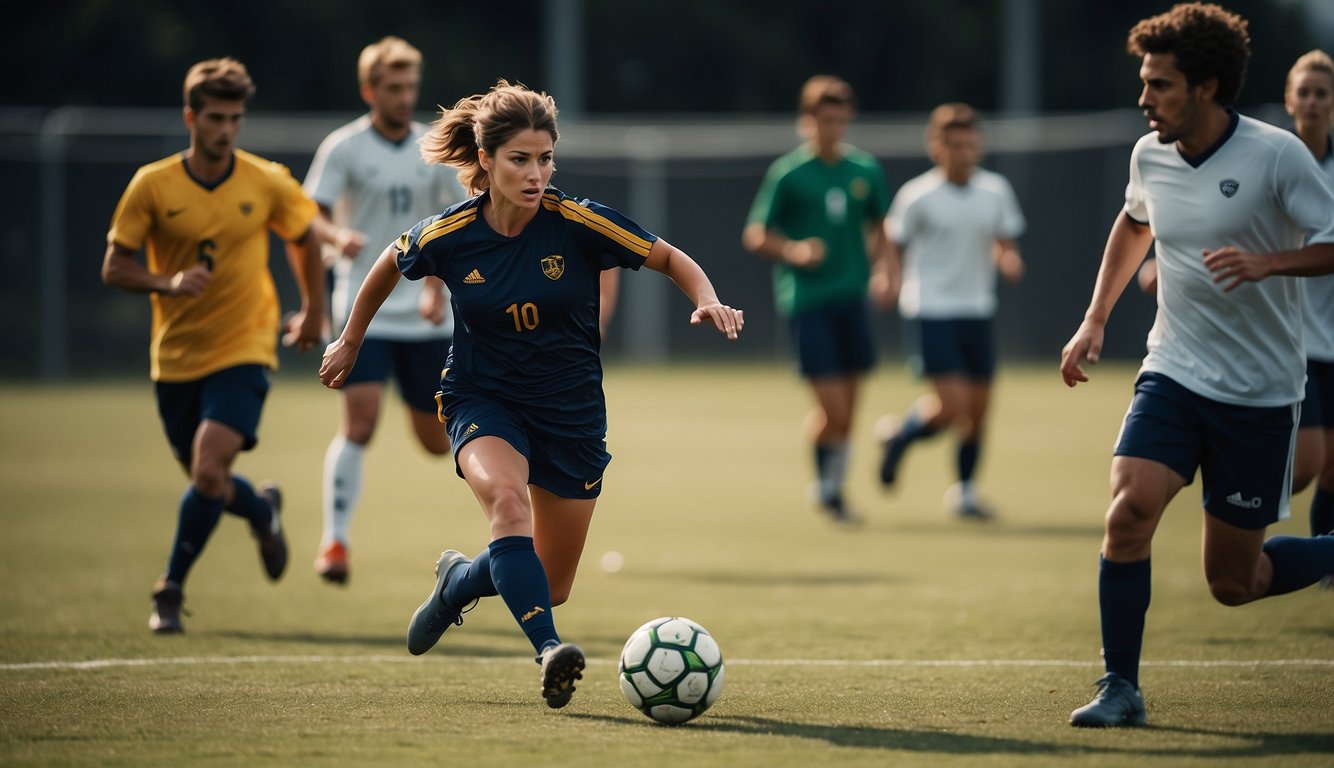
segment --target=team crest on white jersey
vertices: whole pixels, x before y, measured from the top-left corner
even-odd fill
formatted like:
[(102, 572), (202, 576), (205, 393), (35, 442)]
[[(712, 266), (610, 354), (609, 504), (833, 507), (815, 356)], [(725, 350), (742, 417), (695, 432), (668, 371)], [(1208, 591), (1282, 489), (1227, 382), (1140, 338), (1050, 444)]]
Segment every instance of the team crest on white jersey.
[(1219, 182), (1219, 188), (1221, 193), (1227, 198), (1233, 197), (1239, 189), (1239, 181), (1229, 178)]
[(557, 280), (563, 275), (564, 269), (564, 261), (562, 255), (554, 254), (541, 259), (541, 266), (544, 274), (551, 280)]

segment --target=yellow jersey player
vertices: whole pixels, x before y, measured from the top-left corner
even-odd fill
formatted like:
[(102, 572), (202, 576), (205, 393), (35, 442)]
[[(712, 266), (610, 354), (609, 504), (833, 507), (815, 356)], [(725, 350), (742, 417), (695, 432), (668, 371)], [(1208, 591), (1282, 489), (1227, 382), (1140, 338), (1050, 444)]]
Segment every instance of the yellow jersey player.
[[(140, 168), (123, 194), (112, 219), (101, 276), (107, 285), (132, 293), (148, 293), (152, 304), (151, 367), (160, 417), (173, 453), (191, 479), (179, 505), (177, 528), (166, 570), (154, 588), (150, 630), (161, 633), (179, 633), (183, 583), (224, 510), (245, 518), (256, 538), (267, 577), (277, 581), (286, 567), (287, 549), (280, 522), (281, 495), (275, 485), (255, 487), (229, 470), (238, 453), (255, 447), (260, 414), (269, 387), (268, 371), (276, 367), (280, 304), (268, 266), (270, 229), (289, 242), (289, 257), (303, 301), (285, 340), (304, 351), (318, 342), (324, 307), (323, 271), (315, 222), (318, 209), (285, 167), (237, 149), (235, 143), (254, 85), (241, 62), (228, 58), (203, 61), (191, 67), (185, 79), (183, 120), (190, 134), (189, 149)], [(145, 262), (135, 256), (143, 248)]]

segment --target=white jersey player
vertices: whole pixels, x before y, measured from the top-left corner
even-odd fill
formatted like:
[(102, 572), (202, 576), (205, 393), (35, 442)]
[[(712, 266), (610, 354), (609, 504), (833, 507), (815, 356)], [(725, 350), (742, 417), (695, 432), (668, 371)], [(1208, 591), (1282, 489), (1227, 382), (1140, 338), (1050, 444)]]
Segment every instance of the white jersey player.
[[(417, 141), (427, 128), (411, 120), (420, 82), (421, 53), (397, 37), (388, 37), (363, 49), (358, 65), (361, 93), (371, 112), (333, 132), (319, 145), (304, 187), (335, 224), (333, 315), (336, 335), (346, 323), (356, 293), (382, 250), (411, 226), (466, 196), (453, 169), (423, 162)], [(394, 376), (420, 444), (433, 455), (448, 455), (450, 443), (436, 413), (435, 395), (449, 350), (453, 321), (443, 283), (436, 278), (416, 282), (400, 281), (370, 325), (357, 364), (341, 390), (344, 404), (343, 424), (327, 450), (323, 479), (324, 527), (316, 571), (330, 582), (346, 583), (349, 571), (347, 551), (351, 518), (359, 498), (362, 481), (362, 455), (376, 428), (386, 379)]]
[(1334, 569), (1334, 536), (1265, 538), (1265, 528), (1286, 515), (1303, 372), (1300, 276), (1334, 273), (1334, 192), (1308, 150), (1290, 133), (1233, 113), (1250, 52), (1245, 20), (1213, 4), (1187, 3), (1139, 23), (1130, 31), (1128, 49), (1141, 58), (1141, 107), (1152, 131), (1134, 146), (1124, 209), (1114, 222), (1084, 322), (1062, 351), (1061, 373), (1068, 387), (1088, 379), (1082, 364), (1098, 361), (1109, 312), (1153, 244), (1158, 256), (1158, 314), (1111, 465), (1112, 503), (1106, 515), (1099, 582), (1104, 674), (1092, 702), (1071, 712), (1070, 721), (1075, 726), (1143, 725), (1147, 720), (1139, 687), (1139, 660), (1150, 593), (1151, 540), (1168, 502), (1201, 471), (1204, 512), (1203, 566), (1212, 596), (1229, 607), (1304, 588)]
[(885, 487), (895, 483), (899, 463), (910, 444), (952, 426), (957, 435), (956, 468), (959, 483), (950, 490), (948, 503), (961, 518), (988, 519), (993, 514), (977, 500), (973, 479), (978, 464), (996, 364), (993, 324), (997, 273), (1014, 283), (1025, 271), (1016, 241), (1025, 229), (1025, 220), (1009, 182), (999, 174), (977, 167), (981, 152), (975, 112), (965, 104), (951, 103), (933, 109), (927, 131), (927, 149), (936, 167), (904, 184), (895, 197), (885, 224), (890, 241), (902, 253), (903, 277), (899, 300), (909, 358), (916, 372), (929, 378), (933, 392), (918, 399), (900, 425), (886, 416), (876, 428), (884, 442), (879, 478)]

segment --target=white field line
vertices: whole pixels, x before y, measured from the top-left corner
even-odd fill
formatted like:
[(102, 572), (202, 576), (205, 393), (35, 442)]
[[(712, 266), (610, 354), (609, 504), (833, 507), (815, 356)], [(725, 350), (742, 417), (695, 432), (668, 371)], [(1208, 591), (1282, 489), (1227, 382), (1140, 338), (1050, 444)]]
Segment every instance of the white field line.
[[(185, 666), (256, 664), (339, 664), (428, 663), (432, 662), (490, 664), (532, 663), (528, 657), (451, 656), (443, 655), (423, 660), (404, 655), (252, 655), (248, 656), (133, 658), (114, 658), (77, 661), (43, 661), (0, 664), (0, 671), (55, 670), (81, 671), (128, 667)], [(1033, 667), (1097, 667), (1101, 662), (1057, 659), (862, 659), (725, 659), (726, 665), (766, 667), (919, 668)], [(1223, 660), (1148, 660), (1140, 663), (1147, 667), (1224, 668), (1298, 667), (1334, 667), (1334, 659), (1227, 659)], [(613, 665), (616, 660), (589, 658), (588, 663), (594, 665)]]

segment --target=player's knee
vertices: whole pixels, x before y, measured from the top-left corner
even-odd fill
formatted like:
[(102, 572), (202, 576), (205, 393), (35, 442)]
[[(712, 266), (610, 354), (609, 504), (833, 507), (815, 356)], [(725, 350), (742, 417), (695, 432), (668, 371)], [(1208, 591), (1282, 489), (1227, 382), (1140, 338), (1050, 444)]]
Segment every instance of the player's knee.
[(1157, 512), (1149, 505), (1135, 498), (1129, 493), (1116, 495), (1105, 517), (1105, 531), (1107, 542), (1112, 548), (1123, 550), (1139, 548), (1147, 545), (1152, 539)]
[(1207, 578), (1210, 592), (1216, 601), (1223, 605), (1233, 607), (1249, 603), (1258, 597), (1250, 584), (1238, 580), (1229, 576), (1215, 576)]
[(227, 489), (228, 475), (224, 468), (207, 466), (196, 466), (191, 475), (191, 481), (194, 488), (202, 495), (209, 498), (216, 498), (224, 496)]
[(344, 437), (347, 441), (354, 443), (364, 448), (368, 447), (374, 435), (375, 429), (375, 424), (372, 422), (368, 423), (359, 423), (349, 424), (345, 430)]
[(447, 436), (442, 439), (437, 439), (433, 437), (423, 437), (420, 441), (423, 447), (430, 455), (438, 457), (450, 455), (451, 451), (451, 445)]

